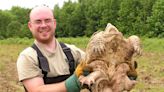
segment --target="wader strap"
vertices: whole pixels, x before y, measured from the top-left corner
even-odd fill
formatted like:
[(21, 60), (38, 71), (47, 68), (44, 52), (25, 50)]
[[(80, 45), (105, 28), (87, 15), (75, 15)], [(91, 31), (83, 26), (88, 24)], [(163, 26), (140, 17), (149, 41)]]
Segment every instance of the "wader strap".
[[(31, 46), (34, 50), (36, 50), (38, 57), (37, 55), (39, 63), (39, 68), (42, 69), (42, 73), (44, 74), (44, 78), (43, 76), (44, 82), (45, 84), (49, 84), (61, 82), (65, 80), (72, 75), (75, 69), (75, 64), (73, 56), (71, 52), (70, 48), (68, 48), (65, 44), (60, 42), (61, 48), (62, 46), (63, 51), (65, 54), (68, 60), (69, 65), (69, 69), (70, 73), (69, 75), (63, 75), (55, 77), (47, 77), (47, 73), (50, 72), (49, 65), (46, 57), (43, 56), (43, 55), (37, 46), (34, 44)], [(26, 88), (24, 87), (25, 88), (25, 92), (27, 92)]]
[(41, 52), (35, 44), (34, 45), (33, 43), (32, 48), (36, 50), (38, 57), (37, 55), (39, 62), (39, 68), (42, 69), (42, 73), (44, 74), (44, 79), (46, 77), (48, 72), (50, 72), (49, 65), (47, 59), (48, 58), (45, 58)]
[(70, 48), (67, 47), (64, 43), (60, 42), (61, 48), (62, 46), (63, 51), (65, 54), (68, 60), (69, 66), (69, 70), (71, 75), (74, 73), (75, 69), (76, 65), (75, 67), (75, 62), (72, 54)]
[[(44, 75), (43, 79), (44, 77), (44, 81), (47, 77), (47, 73), (50, 72), (49, 65), (47, 60), (46, 57), (45, 58), (39, 49), (34, 43), (32, 46), (32, 48), (36, 50), (38, 57), (39, 62), (39, 66), (42, 70), (42, 72)], [(62, 46), (63, 51), (65, 54), (68, 60), (69, 67), (70, 75), (72, 75), (75, 69), (75, 64), (73, 56), (71, 52), (70, 48), (67, 47), (64, 43), (60, 42), (61, 48)]]
[(48, 84), (57, 83), (61, 82), (65, 80), (72, 75), (69, 75), (71, 74), (67, 75), (63, 75), (55, 77), (48, 77), (45, 79), (43, 80), (45, 80), (45, 84)]

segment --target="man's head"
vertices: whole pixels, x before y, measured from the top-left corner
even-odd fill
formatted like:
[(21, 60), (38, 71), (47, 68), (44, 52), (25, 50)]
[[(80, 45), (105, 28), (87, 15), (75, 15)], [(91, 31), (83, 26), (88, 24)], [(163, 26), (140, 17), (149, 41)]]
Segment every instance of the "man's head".
[(47, 43), (53, 39), (56, 27), (56, 20), (54, 19), (53, 12), (51, 9), (45, 6), (40, 6), (33, 8), (31, 11), (29, 16), (30, 20), (28, 23), (28, 26), (33, 35), (34, 38), (38, 41), (43, 43)]

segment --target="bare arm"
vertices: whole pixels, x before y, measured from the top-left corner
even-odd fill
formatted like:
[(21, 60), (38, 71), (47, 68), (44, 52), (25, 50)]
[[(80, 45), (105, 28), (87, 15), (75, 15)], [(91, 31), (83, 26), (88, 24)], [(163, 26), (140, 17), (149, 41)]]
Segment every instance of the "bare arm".
[(26, 88), (28, 91), (29, 92), (67, 92), (65, 84), (65, 82), (56, 83), (52, 84), (47, 84), (45, 85), (43, 80), (44, 79), (40, 77), (36, 77), (34, 78), (23, 80), (23, 83)]

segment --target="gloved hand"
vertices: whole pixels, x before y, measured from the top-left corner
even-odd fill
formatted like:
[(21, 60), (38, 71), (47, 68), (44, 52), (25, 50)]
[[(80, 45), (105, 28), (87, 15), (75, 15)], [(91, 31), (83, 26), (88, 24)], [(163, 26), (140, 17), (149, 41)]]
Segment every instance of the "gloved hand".
[(80, 92), (81, 87), (80, 84), (80, 83), (77, 76), (74, 74), (70, 76), (65, 82), (66, 88), (67, 88), (67, 92)]

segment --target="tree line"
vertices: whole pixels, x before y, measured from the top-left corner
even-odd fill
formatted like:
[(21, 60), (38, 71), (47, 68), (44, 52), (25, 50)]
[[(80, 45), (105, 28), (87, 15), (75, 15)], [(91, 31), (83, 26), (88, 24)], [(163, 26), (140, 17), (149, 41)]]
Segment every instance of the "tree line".
[[(73, 2), (70, 0), (69, 1), (64, 3), (64, 4), (61, 8), (57, 5), (54, 6), (54, 15), (56, 19), (57, 23), (56, 36), (59, 37), (68, 37), (91, 36), (95, 31), (102, 30), (106, 27), (107, 23), (111, 23), (117, 27), (123, 34), (128, 35), (132, 35), (134, 34), (139, 36), (152, 37), (157, 37), (161, 38), (164, 37), (164, 0), (78, 0), (78, 2)], [(9, 10), (0, 10), (0, 39), (3, 39), (11, 37), (18, 37), (22, 38), (25, 37), (32, 38), (32, 36), (27, 26), (27, 24), (29, 20), (28, 16), (31, 9), (19, 7), (18, 6), (14, 6)]]

